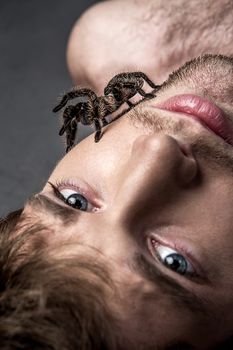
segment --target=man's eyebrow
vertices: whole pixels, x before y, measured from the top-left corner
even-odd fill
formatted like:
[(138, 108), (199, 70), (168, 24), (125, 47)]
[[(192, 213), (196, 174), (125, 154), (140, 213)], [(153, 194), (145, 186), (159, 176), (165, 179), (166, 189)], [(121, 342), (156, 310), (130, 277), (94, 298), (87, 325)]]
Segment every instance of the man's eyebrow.
[[(160, 288), (162, 292), (172, 298), (177, 306), (188, 308), (193, 313), (198, 313), (206, 315), (209, 315), (206, 309), (206, 305), (207, 301), (205, 301), (185, 287), (183, 286), (174, 279), (168, 275), (163, 273), (158, 267), (145, 258), (145, 256), (141, 254), (135, 254), (133, 258), (133, 263), (129, 266), (134, 272), (138, 273), (148, 281), (153, 283)], [(41, 194), (37, 194), (29, 198), (28, 203), (32, 208), (47, 212), (55, 218), (60, 219), (65, 226), (75, 221), (79, 212), (56, 202), (45, 195)], [(207, 302), (210, 306), (210, 301)]]
[(45, 195), (41, 194), (37, 194), (32, 196), (28, 199), (27, 204), (28, 204), (35, 209), (41, 210), (43, 212), (47, 213), (51, 215), (56, 219), (60, 219), (65, 226), (74, 222), (74, 220), (77, 220), (77, 216), (81, 213), (80, 212), (75, 210), (68, 206), (66, 206), (55, 201)]
[[(133, 259), (133, 263), (130, 267), (133, 271), (138, 273), (148, 281), (156, 284), (156, 287), (159, 287), (163, 294), (168, 296), (174, 301), (176, 306), (183, 308), (184, 307), (191, 311), (193, 313), (197, 313), (202, 314), (209, 316), (209, 312), (206, 307), (206, 304), (208, 304), (208, 310), (210, 306), (210, 301), (205, 300), (188, 289), (173, 278), (159, 269), (156, 265), (151, 263), (143, 254), (135, 254)], [(156, 294), (154, 298), (157, 298)]]

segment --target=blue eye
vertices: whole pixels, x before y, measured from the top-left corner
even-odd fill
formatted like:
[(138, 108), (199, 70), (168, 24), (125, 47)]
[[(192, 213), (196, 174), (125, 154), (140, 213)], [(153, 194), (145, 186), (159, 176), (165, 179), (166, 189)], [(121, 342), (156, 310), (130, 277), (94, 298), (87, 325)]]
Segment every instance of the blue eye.
[(175, 250), (163, 245), (159, 244), (153, 248), (156, 249), (156, 255), (161, 263), (167, 268), (177, 273), (182, 275), (189, 274), (194, 274), (195, 270), (194, 269), (188, 260), (181, 254)]
[(95, 210), (96, 209), (90, 202), (86, 197), (77, 190), (72, 189), (67, 186), (67, 188), (63, 187), (66, 185), (62, 184), (63, 188), (59, 189), (60, 185), (56, 185), (56, 186), (50, 182), (49, 183), (53, 190), (55, 196), (64, 202), (65, 204), (70, 206), (75, 209), (83, 211), (87, 211), (90, 212)]
[(82, 195), (73, 190), (67, 189), (65, 189), (60, 191), (60, 194), (64, 197), (65, 201), (66, 204), (76, 209), (84, 211), (87, 211), (88, 207), (88, 200)]

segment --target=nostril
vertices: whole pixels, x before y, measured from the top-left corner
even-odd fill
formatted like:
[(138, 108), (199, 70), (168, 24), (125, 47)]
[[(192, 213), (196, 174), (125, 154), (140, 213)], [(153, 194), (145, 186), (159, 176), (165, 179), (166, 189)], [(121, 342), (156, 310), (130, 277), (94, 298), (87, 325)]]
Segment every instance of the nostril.
[(180, 145), (180, 149), (185, 156), (188, 157), (189, 153), (186, 146), (184, 145)]
[(183, 155), (187, 157), (188, 155), (186, 147), (183, 145), (179, 144), (180, 151), (184, 154)]
[(181, 151), (184, 155), (184, 156), (188, 157), (192, 157), (193, 159), (193, 154), (189, 145), (185, 144), (182, 142), (178, 141), (179, 146)]
[(177, 140), (181, 154), (182, 154), (183, 162), (182, 160), (181, 165), (179, 168), (179, 177), (183, 185), (185, 184), (186, 185), (191, 183), (196, 178), (198, 171), (198, 164), (189, 144), (186, 144)]

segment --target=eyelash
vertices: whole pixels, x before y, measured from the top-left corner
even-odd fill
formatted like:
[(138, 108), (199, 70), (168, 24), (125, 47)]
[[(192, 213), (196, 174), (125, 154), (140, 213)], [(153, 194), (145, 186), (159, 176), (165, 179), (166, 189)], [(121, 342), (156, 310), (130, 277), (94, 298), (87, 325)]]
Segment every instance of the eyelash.
[[(94, 205), (89, 199), (82, 189), (71, 181), (63, 180), (59, 180), (61, 181), (56, 181), (55, 184), (50, 182), (47, 183), (52, 187), (52, 188), (54, 195), (60, 200), (67, 205), (77, 210), (85, 211), (94, 212), (98, 211), (99, 208)], [(80, 199), (84, 199), (88, 203), (86, 208), (84, 208), (88, 210), (85, 210), (80, 208), (76, 208), (74, 204), (72, 204), (67, 201), (70, 196), (74, 194), (76, 194), (80, 195)], [(69, 190), (75, 192), (72, 194), (67, 198), (60, 192), (63, 190)], [(92, 207), (94, 208), (89, 208)]]
[[(196, 266), (197, 265), (192, 262), (190, 262), (190, 260), (185, 252), (179, 248), (175, 247), (172, 247), (165, 243), (161, 243), (154, 239), (150, 238), (149, 247), (150, 253), (152, 254), (153, 258), (158, 260), (164, 267), (170, 270), (179, 275), (191, 278), (196, 278), (201, 277), (202, 274)], [(169, 250), (174, 252), (168, 255), (175, 254), (176, 254), (183, 257), (187, 263), (187, 269), (189, 265), (191, 267), (193, 271), (189, 272), (181, 273), (177, 272), (165, 265), (165, 264), (158, 252), (158, 248), (162, 248), (161, 247), (167, 248)]]
[[(153, 238), (149, 238), (149, 249), (151, 254), (153, 258), (160, 262), (164, 267), (172, 271), (177, 274), (192, 278), (196, 278), (200, 276), (199, 271), (192, 265), (196, 265), (189, 261), (190, 259), (186, 257), (189, 253), (184, 252), (184, 250), (176, 247), (170, 247), (168, 244), (160, 242)], [(81, 188), (72, 182), (65, 180), (60, 181), (56, 181), (55, 184), (48, 182), (48, 183), (52, 188), (54, 195), (60, 200), (67, 205), (75, 209), (85, 211), (82, 209), (76, 208), (72, 205), (67, 202), (67, 198), (60, 192), (63, 190), (70, 190), (80, 194), (83, 198), (87, 200), (88, 204), (87, 208), (91, 206), (94, 208), (90, 210), (90, 207), (88, 211), (95, 212), (99, 210), (98, 206), (94, 206)], [(193, 270), (192, 272), (182, 273), (177, 272), (165, 265), (163, 260), (157, 250), (162, 247), (169, 249), (167, 250), (174, 251), (168, 255), (176, 254), (183, 257), (187, 263), (187, 267), (191, 266)]]

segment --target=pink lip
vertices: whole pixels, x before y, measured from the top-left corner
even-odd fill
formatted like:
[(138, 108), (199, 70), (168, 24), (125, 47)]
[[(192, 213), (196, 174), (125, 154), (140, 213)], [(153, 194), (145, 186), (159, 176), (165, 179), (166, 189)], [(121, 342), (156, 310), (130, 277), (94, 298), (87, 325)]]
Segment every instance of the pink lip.
[(196, 118), (206, 127), (213, 131), (217, 135), (224, 139), (228, 143), (233, 145), (233, 127), (229, 123), (226, 117), (224, 112), (218, 107), (214, 104), (208, 100), (195, 95), (189, 94), (184, 94), (182, 95), (177, 95), (170, 98), (164, 102), (155, 106), (157, 108), (189, 115)]

